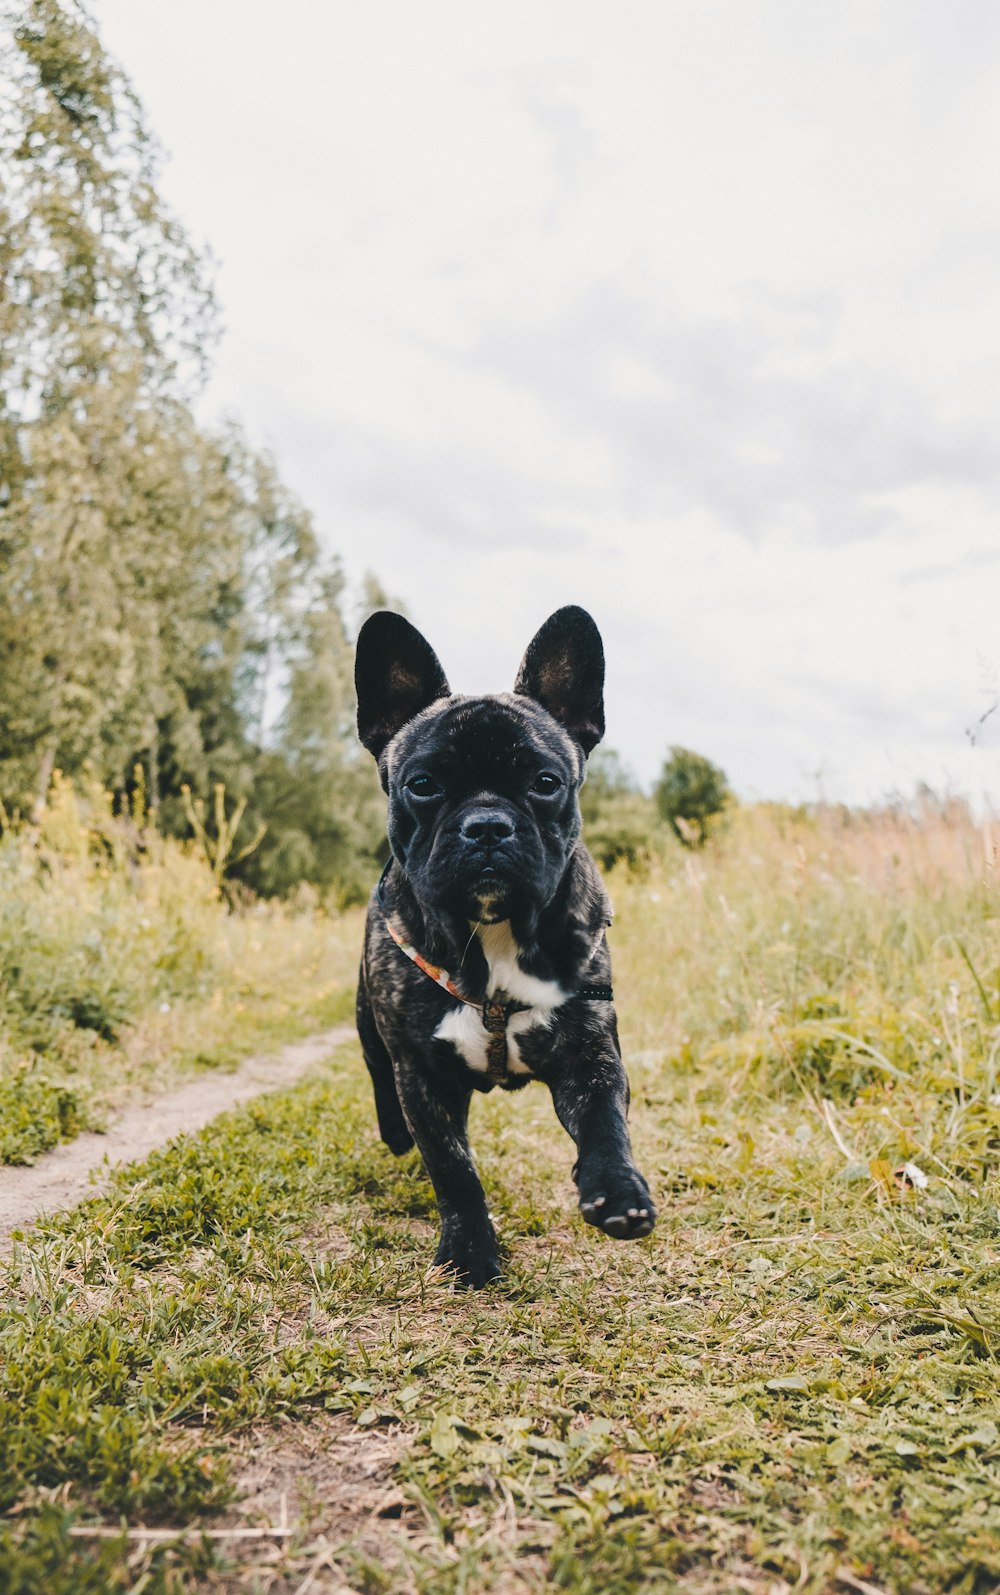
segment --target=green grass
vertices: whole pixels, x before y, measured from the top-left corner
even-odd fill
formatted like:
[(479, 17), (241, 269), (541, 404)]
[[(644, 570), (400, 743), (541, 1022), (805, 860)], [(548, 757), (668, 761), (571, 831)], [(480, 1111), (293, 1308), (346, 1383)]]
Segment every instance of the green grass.
[(125, 1098), (161, 1090), (194, 1070), (234, 1066), (241, 1058), (350, 1016), (359, 932), (357, 915), (332, 918), (312, 909), (294, 914), (277, 904), (228, 913), (204, 858), (126, 817), (114, 816), (100, 791), (79, 794), (58, 779), (38, 824), (6, 827), (0, 839), (0, 1163), (27, 1163), (52, 1146), (102, 1122)]
[[(109, 1193), (49, 1222), (17, 1247), (2, 1324), (0, 1587), (21, 1590), (300, 1589), (313, 1567), (357, 1590), (443, 1592), (805, 1591), (984, 1592), (1000, 1587), (1000, 1229), (996, 882), (979, 834), (960, 816), (849, 825), (747, 813), (700, 858), (678, 852), (656, 877), (614, 880), (616, 967), (638, 1154), (658, 1193), (662, 1218), (652, 1238), (626, 1247), (589, 1230), (574, 1213), (570, 1147), (541, 1088), (475, 1103), (473, 1139), (508, 1256), (506, 1280), (470, 1296), (427, 1273), (435, 1236), (433, 1198), (415, 1155), (396, 1163), (377, 1142), (363, 1064), (352, 1046), (309, 1082), (230, 1115), (119, 1176)], [(301, 1485), (284, 1539), (200, 1538), (237, 1522), (247, 1455), (300, 1454)], [(391, 1453), (391, 1516), (349, 1511), (364, 1470), (322, 1461), (326, 1448), (363, 1458), (376, 1436)], [(135, 1538), (140, 1526), (176, 1530), (172, 1541)], [(80, 1531), (100, 1526), (134, 1536), (91, 1540)]]

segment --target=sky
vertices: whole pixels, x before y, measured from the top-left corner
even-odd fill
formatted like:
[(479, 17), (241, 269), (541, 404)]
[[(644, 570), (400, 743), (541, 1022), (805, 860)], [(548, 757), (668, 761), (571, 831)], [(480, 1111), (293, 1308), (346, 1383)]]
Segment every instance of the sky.
[(555, 607), (580, 602), (601, 626), (608, 660), (608, 741), (643, 782), (653, 781), (671, 744), (690, 746), (722, 765), (740, 796), (868, 802), (930, 786), (1000, 795), (1000, 579), (1000, 8), (989, 0), (840, 0), (836, 7), (793, 0), (331, 0), (92, 0), (102, 39), (126, 70), (168, 155), (160, 187), (196, 241), (212, 248), (225, 330), (202, 411), (238, 415), (254, 442), (267, 445), (354, 582), (370, 569), (433, 643), (456, 691), (506, 690), (531, 634)]

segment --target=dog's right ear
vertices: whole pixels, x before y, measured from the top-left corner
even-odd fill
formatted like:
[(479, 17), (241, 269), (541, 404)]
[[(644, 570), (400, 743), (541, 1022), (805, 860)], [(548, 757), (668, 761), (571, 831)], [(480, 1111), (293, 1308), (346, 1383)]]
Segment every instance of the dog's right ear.
[(432, 702), (450, 695), (450, 688), (437, 656), (420, 632), (402, 616), (390, 611), (377, 611), (364, 622), (357, 640), (355, 674), (358, 704), (357, 724), (360, 741), (378, 759), (387, 745), (399, 730)]

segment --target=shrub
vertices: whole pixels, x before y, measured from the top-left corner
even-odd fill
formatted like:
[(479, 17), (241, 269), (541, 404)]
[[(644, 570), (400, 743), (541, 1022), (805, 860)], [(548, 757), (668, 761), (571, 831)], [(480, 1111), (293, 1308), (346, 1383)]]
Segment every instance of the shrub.
[(615, 751), (601, 748), (589, 759), (586, 782), (579, 796), (586, 846), (606, 871), (620, 863), (634, 870), (646, 868), (654, 859), (661, 856), (666, 835), (652, 799), (642, 791)]
[(671, 747), (655, 792), (656, 807), (681, 841), (688, 846), (702, 846), (706, 840), (710, 820), (723, 811), (732, 796), (727, 779), (720, 767), (698, 753), (676, 745)]

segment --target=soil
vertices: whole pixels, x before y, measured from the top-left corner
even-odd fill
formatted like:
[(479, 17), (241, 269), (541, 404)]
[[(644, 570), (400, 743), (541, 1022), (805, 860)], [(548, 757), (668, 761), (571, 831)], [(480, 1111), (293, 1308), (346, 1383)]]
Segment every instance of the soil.
[(296, 1595), (306, 1588), (314, 1595), (357, 1595), (338, 1570), (338, 1551), (347, 1543), (364, 1558), (365, 1553), (394, 1569), (393, 1591), (408, 1595), (415, 1586), (402, 1565), (406, 1548), (419, 1550), (428, 1530), (422, 1513), (394, 1484), (394, 1468), (408, 1437), (400, 1425), (360, 1432), (346, 1416), (318, 1414), (309, 1423), (255, 1432), (242, 1441), (233, 1466), (238, 1502), (222, 1525), (246, 1531), (247, 1526), (291, 1524), (289, 1539), (233, 1544), (230, 1553), (241, 1566), (235, 1579), (220, 1582), (224, 1591), (245, 1590), (252, 1572), (269, 1595)]
[(44, 1214), (72, 1204), (103, 1189), (114, 1167), (146, 1156), (179, 1135), (199, 1130), (216, 1116), (263, 1093), (291, 1085), (326, 1058), (336, 1046), (353, 1038), (354, 1026), (347, 1023), (286, 1046), (276, 1053), (247, 1058), (235, 1072), (206, 1074), (152, 1101), (126, 1108), (101, 1134), (87, 1132), (45, 1154), (31, 1167), (0, 1167), (0, 1255), (9, 1251), (12, 1231), (25, 1229)]

